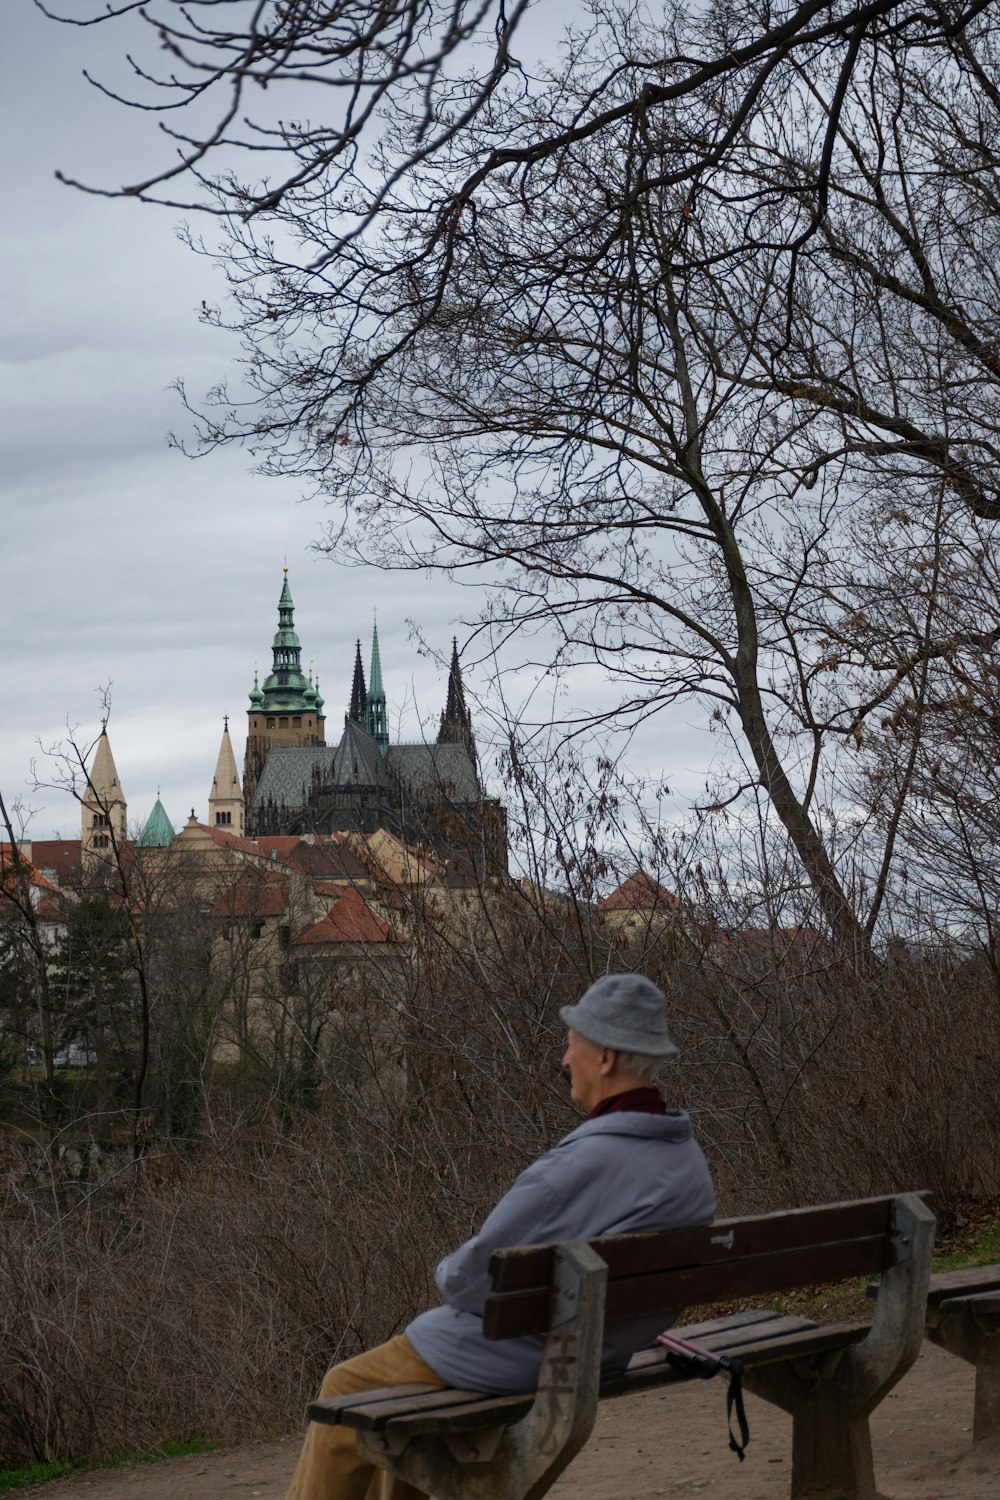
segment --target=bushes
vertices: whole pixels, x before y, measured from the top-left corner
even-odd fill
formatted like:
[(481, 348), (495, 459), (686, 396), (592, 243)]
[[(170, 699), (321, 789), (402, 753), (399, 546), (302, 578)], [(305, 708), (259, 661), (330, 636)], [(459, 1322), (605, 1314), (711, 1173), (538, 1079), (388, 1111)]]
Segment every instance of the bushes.
[[(237, 1098), (232, 1081), (212, 1105), (191, 1153), (102, 1164), (103, 1180), (68, 1182), (47, 1162), (30, 1178), (21, 1159), (6, 1162), (0, 1231), (0, 1464), (98, 1457), (194, 1437), (236, 1441), (293, 1428), (327, 1364), (398, 1332), (433, 1295), (432, 1270), (440, 1255), (468, 1234), (522, 1165), (575, 1122), (558, 1067), (562, 1038), (557, 1007), (581, 988), (587, 967), (557, 943), (501, 982), (484, 938), (423, 945), (409, 975), (393, 970), (391, 994), (371, 968), (333, 1026), (314, 1110)], [(624, 941), (597, 956), (612, 967), (641, 966), (672, 989), (672, 1024), (683, 1054), (664, 1074), (668, 1094), (691, 1107), (718, 1180), (721, 1210), (733, 1213), (921, 1185), (944, 1196), (998, 1192), (995, 1086), (999, 1059), (995, 989), (987, 966), (936, 958), (894, 962), (859, 981), (823, 942), (808, 935), (780, 941), (712, 936), (699, 944), (690, 934), (632, 952)]]

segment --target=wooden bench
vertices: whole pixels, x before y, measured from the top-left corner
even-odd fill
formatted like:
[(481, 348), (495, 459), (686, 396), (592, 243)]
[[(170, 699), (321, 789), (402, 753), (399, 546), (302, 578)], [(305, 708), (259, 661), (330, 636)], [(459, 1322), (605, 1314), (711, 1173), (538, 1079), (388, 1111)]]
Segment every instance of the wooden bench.
[(1000, 1264), (931, 1275), (929, 1279), (925, 1323), (926, 1337), (932, 1342), (974, 1365), (976, 1372), (973, 1429), (973, 1442), (1000, 1435)]
[(306, 1409), (310, 1420), (351, 1426), (374, 1462), (439, 1500), (539, 1500), (578, 1453), (592, 1430), (599, 1398), (623, 1395), (679, 1379), (660, 1347), (641, 1351), (617, 1377), (601, 1382), (600, 1361), (604, 1322), (662, 1313), (665, 1323), (683, 1305), (730, 1301), (879, 1272), (881, 1281), (871, 1320), (825, 1326), (763, 1310), (735, 1313), (675, 1331), (744, 1361), (747, 1387), (793, 1415), (792, 1497), (834, 1495), (844, 1500), (875, 1500), (868, 1415), (914, 1362), (921, 1345), (935, 1220), (924, 1195), (913, 1193), (718, 1222), (708, 1227), (498, 1251), (491, 1262), (493, 1290), (484, 1307), (484, 1335), (491, 1339), (545, 1333), (538, 1391), (509, 1397), (423, 1386), (385, 1388), (314, 1402)]

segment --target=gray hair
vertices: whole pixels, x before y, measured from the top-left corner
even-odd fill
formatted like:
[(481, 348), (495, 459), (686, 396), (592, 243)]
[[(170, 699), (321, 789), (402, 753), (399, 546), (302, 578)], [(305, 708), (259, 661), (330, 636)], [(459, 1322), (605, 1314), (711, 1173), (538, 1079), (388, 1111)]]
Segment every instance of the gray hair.
[(651, 1083), (654, 1081), (660, 1069), (667, 1060), (661, 1056), (652, 1056), (634, 1052), (628, 1052), (615, 1049), (608, 1050), (616, 1050), (617, 1058), (617, 1066), (619, 1070), (635, 1075)]

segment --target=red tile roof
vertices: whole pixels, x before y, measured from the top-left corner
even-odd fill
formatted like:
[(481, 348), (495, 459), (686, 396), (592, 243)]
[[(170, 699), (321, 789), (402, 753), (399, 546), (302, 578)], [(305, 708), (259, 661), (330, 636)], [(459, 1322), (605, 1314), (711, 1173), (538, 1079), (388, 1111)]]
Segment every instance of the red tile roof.
[(278, 879), (249, 879), (236, 882), (214, 902), (211, 908), (212, 915), (225, 918), (248, 917), (255, 918), (282, 916), (288, 905), (288, 882)]
[(58, 925), (66, 925), (67, 918), (62, 908), (47, 898), (43, 896), (38, 905), (37, 916), (40, 921)]
[(309, 928), (293, 941), (299, 944), (386, 943), (402, 941), (392, 928), (367, 905), (359, 891), (350, 887), (332, 906), (326, 917)]
[(315, 844), (307, 843), (303, 840), (296, 840), (294, 846), (284, 857), (284, 862), (290, 867), (317, 880), (368, 880), (369, 872), (348, 846), (331, 841)]
[(250, 842), (254, 852), (260, 854), (269, 859), (274, 858), (277, 862), (286, 863), (288, 854), (302, 841), (298, 835), (289, 836), (262, 836)]
[(199, 828), (210, 836), (215, 843), (221, 847), (237, 850), (249, 854), (258, 854), (260, 851), (254, 841), (240, 836), (227, 829), (199, 823)]
[(9, 842), (0, 844), (0, 890), (8, 890), (12, 894), (16, 893), (17, 886), (22, 874), (26, 876), (30, 885), (45, 891), (55, 892), (59, 889), (44, 876), (33, 862), (28, 861), (19, 850), (15, 851)]
[(681, 905), (677, 897), (644, 871), (638, 870), (621, 884), (617, 889), (597, 905), (597, 911), (627, 910), (645, 911), (658, 910), (679, 910)]
[(77, 838), (63, 840), (32, 840), (32, 861), (38, 870), (52, 870), (60, 882), (77, 882), (81, 874), (81, 841)]

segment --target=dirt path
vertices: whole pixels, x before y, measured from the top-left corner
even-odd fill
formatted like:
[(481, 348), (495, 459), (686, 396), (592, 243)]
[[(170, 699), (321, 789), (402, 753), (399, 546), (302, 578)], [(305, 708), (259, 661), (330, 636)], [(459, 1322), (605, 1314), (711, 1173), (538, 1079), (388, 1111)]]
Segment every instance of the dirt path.
[[(685, 1500), (704, 1492), (712, 1500), (781, 1500), (789, 1494), (790, 1421), (781, 1413), (749, 1395), (747, 1405), (752, 1440), (743, 1466), (727, 1449), (724, 1387), (718, 1382), (657, 1391), (603, 1404), (590, 1443), (552, 1492), (553, 1500)], [(973, 1379), (972, 1368), (927, 1344), (915, 1367), (876, 1412), (872, 1424), (879, 1489), (893, 1500), (996, 1500), (1000, 1494), (1000, 1445), (971, 1445)], [(219, 1500), (223, 1497), (258, 1497), (262, 1500), (282, 1500), (298, 1449), (299, 1437), (115, 1471), (70, 1477), (24, 1492), (48, 1500)]]

